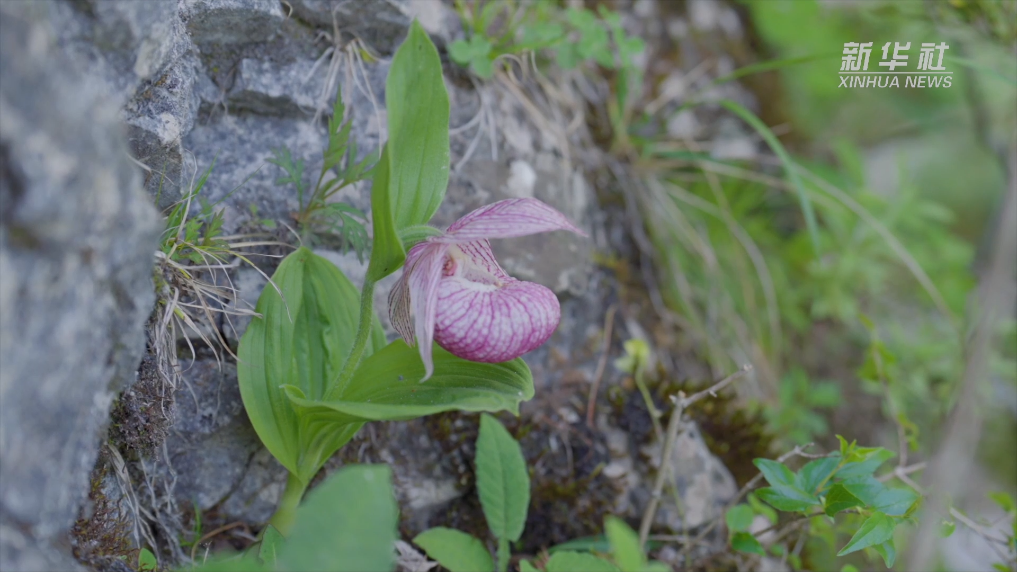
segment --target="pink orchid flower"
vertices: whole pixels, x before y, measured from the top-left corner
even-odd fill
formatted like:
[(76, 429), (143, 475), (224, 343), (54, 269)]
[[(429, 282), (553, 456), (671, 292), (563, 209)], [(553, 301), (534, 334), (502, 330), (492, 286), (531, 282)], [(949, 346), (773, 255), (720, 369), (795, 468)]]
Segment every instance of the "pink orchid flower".
[(567, 230), (587, 236), (557, 211), (535, 198), (501, 200), (475, 210), (456, 221), (441, 235), (429, 238), (411, 248), (407, 255), (402, 275), (389, 296), (390, 319), (395, 329), (410, 346), (416, 340), (425, 369), (424, 382), (433, 374), (432, 341), (456, 356), (472, 361), (495, 363), (514, 359), (540, 346), (552, 335), (560, 320), (560, 305), (554, 293), (542, 285), (518, 280), (508, 275), (497, 263), (488, 239), (515, 237), (557, 230)]

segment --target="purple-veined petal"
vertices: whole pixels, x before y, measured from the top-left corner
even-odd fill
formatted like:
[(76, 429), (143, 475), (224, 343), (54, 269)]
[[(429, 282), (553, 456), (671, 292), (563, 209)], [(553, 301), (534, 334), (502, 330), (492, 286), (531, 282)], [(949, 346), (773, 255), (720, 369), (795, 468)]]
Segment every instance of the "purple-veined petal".
[[(389, 301), (390, 318), (394, 327), (409, 345), (413, 344), (415, 338), (425, 369), (425, 376), (421, 381), (427, 380), (433, 373), (432, 345), (435, 320), (438, 284), (442, 274), (443, 265), (449, 245), (432, 242), (423, 242), (414, 246), (407, 255), (403, 275), (390, 294)], [(412, 315), (412, 329), (409, 323)]]
[(553, 292), (542, 285), (513, 279), (499, 288), (480, 284), (457, 277), (448, 277), (441, 280), (438, 290), (438, 300), (434, 336), (439, 345), (456, 356), (473, 361), (495, 363), (514, 359), (540, 346), (553, 334), (560, 320), (560, 306)]
[(450, 226), (444, 236), (431, 239), (439, 242), (456, 243), (486, 239), (515, 237), (557, 230), (568, 230), (584, 236), (586, 234), (575, 226), (561, 213), (537, 199), (527, 198), (503, 200), (478, 208), (459, 219)]
[(508, 275), (498, 264), (486, 239), (451, 246), (438, 289), (434, 336), (438, 344), (455, 355), (468, 360), (495, 363), (514, 359), (540, 346), (552, 335), (560, 320), (560, 306), (553, 292), (541, 285), (517, 280)]

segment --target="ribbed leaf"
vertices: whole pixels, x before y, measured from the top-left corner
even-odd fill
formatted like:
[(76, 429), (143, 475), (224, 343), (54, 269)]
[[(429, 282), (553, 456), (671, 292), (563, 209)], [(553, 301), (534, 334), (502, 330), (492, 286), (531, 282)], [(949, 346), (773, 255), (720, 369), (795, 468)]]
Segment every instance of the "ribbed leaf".
[(309, 399), (296, 387), (287, 385), (284, 389), (291, 402), (311, 427), (344, 427), (374, 420), (405, 420), (451, 410), (474, 412), (507, 410), (517, 415), (520, 402), (531, 399), (534, 393), (532, 377), (529, 368), (521, 359), (495, 364), (479, 363), (462, 360), (435, 346), (434, 351), (435, 372), (426, 383), (418, 383), (425, 373), (417, 349), (408, 346), (401, 340), (396, 340), (361, 363), (341, 400), (319, 401)]
[(425, 550), (428, 556), (436, 561), (451, 572), (493, 572), (494, 564), (490, 554), (482, 542), (470, 535), (460, 531), (443, 527), (436, 527), (423, 532), (414, 538), (413, 542)]
[(386, 104), (389, 134), (388, 144), (391, 199), (396, 231), (409, 226), (427, 223), (443, 200), (449, 176), (450, 149), (449, 144), (449, 123), (450, 105), (442, 74), (441, 62), (437, 51), (427, 34), (418, 22), (414, 21), (404, 42), (395, 54), (386, 84)]
[[(242, 399), (251, 422), (265, 446), (284, 466), (306, 483), (330, 455), (352, 437), (357, 428), (349, 427), (312, 428), (299, 418), (280, 386), (296, 387), (306, 398), (319, 399), (328, 392), (352, 346), (358, 321), (359, 292), (334, 264), (302, 247), (285, 258), (273, 276), (273, 283), (266, 286), (258, 301), (257, 310), (261, 317), (254, 318), (242, 338), (238, 352), (238, 376)], [(379, 340), (373, 336), (364, 354), (370, 354)]]
[(392, 491), (390, 467), (381, 465), (356, 465), (342, 469), (311, 491), (298, 509), (292, 531), (287, 541), (278, 546), (278, 569), (285, 571), (386, 572), (394, 568), (394, 545), (397, 535), (398, 508)]
[(476, 447), (476, 473), (478, 493), (489, 528), (497, 538), (516, 542), (522, 534), (530, 498), (530, 485), (524, 457), (518, 444), (501, 424), (494, 418), (488, 415), (482, 415)]

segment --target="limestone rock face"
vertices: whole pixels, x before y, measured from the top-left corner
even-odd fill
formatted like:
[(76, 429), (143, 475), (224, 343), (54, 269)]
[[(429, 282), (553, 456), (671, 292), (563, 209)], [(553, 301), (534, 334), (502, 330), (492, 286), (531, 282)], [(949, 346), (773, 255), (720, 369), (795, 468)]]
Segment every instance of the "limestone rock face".
[(104, 86), (81, 74), (59, 54), (44, 5), (6, 2), (0, 5), (0, 236), (0, 529), (0, 568), (7, 570), (51, 570), (72, 567), (68, 557), (50, 546), (68, 532), (88, 491), (89, 475), (105, 432), (110, 405), (116, 393), (133, 380), (145, 345), (144, 324), (153, 307), (152, 258), (158, 235), (156, 211), (143, 191), (140, 173), (126, 153), (123, 128), (116, 104), (107, 98)]

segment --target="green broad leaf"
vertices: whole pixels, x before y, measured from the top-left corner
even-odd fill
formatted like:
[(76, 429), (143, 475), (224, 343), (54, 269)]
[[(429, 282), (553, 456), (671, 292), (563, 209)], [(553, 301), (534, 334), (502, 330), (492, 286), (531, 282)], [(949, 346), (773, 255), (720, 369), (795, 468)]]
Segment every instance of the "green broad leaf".
[(476, 445), (476, 474), (478, 494), (490, 530), (498, 538), (516, 542), (522, 534), (530, 499), (530, 483), (525, 461), (520, 446), (495, 418), (485, 414), (481, 418), (479, 434)]
[(824, 511), (828, 516), (833, 516), (837, 513), (852, 508), (865, 505), (865, 504), (841, 484), (836, 484), (826, 493)]
[(753, 460), (753, 464), (757, 467), (771, 486), (786, 485), (795, 485), (795, 476), (793, 472), (783, 464), (779, 462), (767, 459), (758, 458)]
[(896, 523), (893, 518), (880, 512), (874, 512), (859, 528), (845, 547), (838, 552), (836, 556), (841, 556), (872, 546), (881, 544), (891, 539)]
[(910, 489), (898, 488), (886, 488), (879, 493), (871, 507), (890, 516), (902, 516), (906, 515), (914, 504), (918, 501), (920, 497), (917, 493)]
[(394, 56), (386, 84), (386, 102), (389, 136), (388, 143), (390, 182), (390, 199), (396, 230), (428, 222), (443, 200), (448, 180), (450, 159), (449, 132), (450, 105), (442, 74), (441, 62), (436, 49), (419, 22), (413, 21), (407, 37)]
[(569, 551), (592, 552), (609, 553), (611, 548), (608, 540), (604, 534), (592, 536), (577, 538), (552, 547), (547, 550), (552, 555), (558, 551)]
[(733, 549), (740, 552), (760, 555), (765, 556), (765, 550), (758, 540), (752, 534), (745, 532), (738, 532), (731, 536), (731, 545)]
[(896, 559), (896, 550), (892, 536), (890, 539), (878, 545), (873, 546), (873, 548), (882, 558), (887, 568), (891, 569)]
[(150, 571), (155, 572), (158, 568), (158, 562), (156, 556), (146, 548), (142, 548), (139, 552), (137, 569), (140, 571)]
[(494, 563), (489, 552), (482, 542), (469, 534), (453, 529), (436, 526), (416, 536), (412, 541), (424, 550), (429, 557), (451, 572), (494, 572)]
[[(259, 298), (256, 310), (260, 316), (253, 319), (240, 343), (238, 351), (238, 371), (239, 385), (245, 408), (253, 426), (266, 447), (287, 469), (306, 484), (329, 456), (351, 438), (360, 427), (313, 426), (297, 415), (280, 386), (295, 387), (306, 399), (317, 400), (327, 395), (352, 347), (359, 318), (359, 292), (334, 264), (301, 247), (284, 259)], [(375, 348), (372, 342), (364, 353), (368, 356)]]
[(870, 476), (862, 476), (843, 480), (839, 483), (847, 490), (867, 506), (874, 506), (877, 497), (884, 491), (887, 490), (885, 485), (874, 478)]
[(545, 566), (545, 572), (619, 572), (619, 568), (608, 561), (588, 553), (565, 551), (560, 551), (553, 554), (547, 562)]
[(449, 55), (453, 61), (461, 65), (468, 65), (474, 57), (474, 50), (471, 44), (465, 40), (459, 39), (448, 45), (448, 51)]
[(828, 481), (832, 474), (836, 471), (841, 460), (839, 456), (833, 456), (811, 461), (801, 468), (797, 474), (795, 479), (795, 483), (800, 489), (815, 494), (820, 492), (819, 487)]
[(367, 272), (367, 279), (376, 282), (396, 271), (405, 261), (406, 253), (396, 230), (393, 207), (390, 179), (388, 144), (385, 145), (374, 173), (371, 195), (371, 212), (374, 234), (370, 260)]
[(728, 510), (725, 516), (725, 520), (728, 528), (732, 533), (741, 532), (748, 530), (752, 523), (754, 518), (754, 512), (750, 506), (746, 504), (739, 504)]
[(540, 570), (533, 565), (529, 560), (521, 560), (519, 563), (519, 572), (540, 572)]
[(996, 492), (991, 492), (986, 495), (1007, 513), (1017, 510), (1014, 500), (1008, 493), (1000, 491)]
[(343, 468), (311, 491), (297, 510), (292, 532), (286, 542), (278, 547), (279, 570), (295, 572), (313, 570), (326, 570), (340, 572), (387, 572), (395, 568), (394, 545), (397, 538), (398, 509), (392, 489), (390, 468), (383, 465), (355, 465)]
[(835, 476), (839, 479), (847, 479), (855, 477), (870, 476), (883, 464), (895, 456), (894, 452), (881, 448), (876, 448), (866, 449), (858, 448), (851, 455), (860, 457), (860, 460), (845, 463), (837, 472)]
[(777, 513), (769, 506), (759, 500), (755, 493), (749, 493), (746, 498), (750, 506), (751, 506), (755, 513), (760, 515), (767, 519), (772, 524), (776, 524), (778, 517)]
[(276, 528), (270, 524), (266, 528), (263, 533), (259, 553), (259, 557), (263, 563), (272, 568), (276, 566), (279, 547), (283, 544), (285, 540), (281, 533)]
[(820, 504), (819, 500), (814, 496), (801, 490), (789, 485), (777, 485), (779, 486), (761, 488), (755, 492), (759, 499), (779, 510), (787, 512), (799, 512)]
[(517, 415), (520, 403), (534, 397), (532, 374), (522, 358), (495, 364), (472, 362), (456, 357), (435, 345), (433, 349), (435, 372), (426, 383), (418, 383), (425, 373), (417, 348), (411, 348), (401, 340), (397, 340), (361, 362), (342, 398), (338, 400), (322, 401), (310, 399), (293, 385), (283, 388), (290, 402), (308, 425), (315, 427), (330, 427), (336, 431), (349, 427), (359, 428), (365, 421), (406, 420), (451, 410), (470, 412), (509, 411)]
[(620, 569), (624, 572), (642, 572), (646, 567), (645, 559), (640, 548), (638, 535), (622, 520), (609, 515), (605, 520), (605, 533), (611, 545), (613, 558)]

